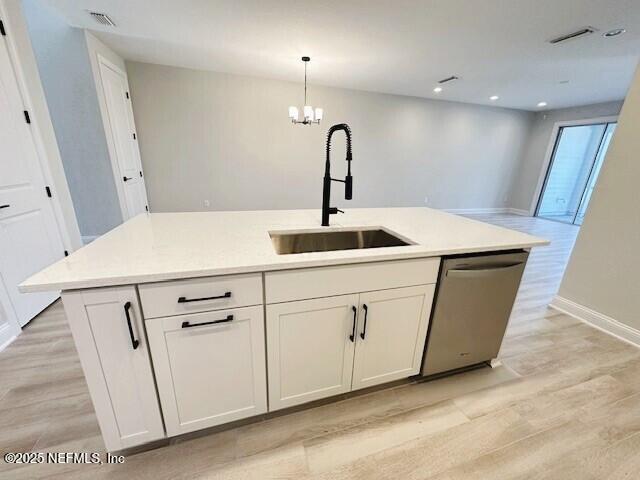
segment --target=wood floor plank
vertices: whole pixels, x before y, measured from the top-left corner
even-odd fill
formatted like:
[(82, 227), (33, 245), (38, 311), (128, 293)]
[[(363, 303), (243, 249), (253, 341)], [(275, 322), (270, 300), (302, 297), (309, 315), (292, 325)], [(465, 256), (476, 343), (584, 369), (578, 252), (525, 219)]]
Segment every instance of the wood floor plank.
[(497, 479), (504, 480), (534, 478), (557, 478), (569, 479), (573, 477), (546, 477), (545, 472), (560, 465), (566, 465), (564, 461), (568, 455), (575, 451), (593, 446), (597, 448), (605, 445), (604, 441), (593, 431), (583, 424), (577, 421), (573, 421), (544, 431), (528, 437), (475, 459), (464, 463), (435, 476), (429, 477), (422, 477), (437, 480), (448, 480)]
[(505, 409), (436, 433), (402, 444), (332, 470), (317, 475), (313, 475), (309, 478), (326, 480), (359, 479), (373, 479), (390, 478), (408, 480), (417, 480), (427, 478), (468, 461), (532, 435), (536, 431), (512, 409)]
[(468, 422), (469, 420), (450, 400), (436, 405), (421, 407), (342, 431), (320, 437), (304, 442), (310, 473), (317, 473), (329, 470), (409, 441)]

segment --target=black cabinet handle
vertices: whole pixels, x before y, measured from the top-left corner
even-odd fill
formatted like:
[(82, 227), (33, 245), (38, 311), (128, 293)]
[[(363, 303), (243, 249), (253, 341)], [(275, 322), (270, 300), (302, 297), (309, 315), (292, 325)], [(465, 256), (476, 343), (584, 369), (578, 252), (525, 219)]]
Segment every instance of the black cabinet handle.
[(124, 176), (123, 179), (124, 182), (128, 182), (127, 181), (132, 179), (132, 177), (128, 177)]
[(216, 324), (224, 323), (233, 321), (234, 317), (233, 315), (228, 315), (226, 318), (218, 320), (213, 321), (194, 324), (192, 324), (188, 321), (184, 321), (181, 326), (182, 328), (186, 328), (202, 326)]
[(131, 302), (126, 302), (124, 306), (124, 309), (127, 321), (129, 333), (130, 335), (132, 346), (134, 350), (138, 348), (139, 344), (139, 342), (134, 336), (131, 320), (129, 311), (131, 307)]
[(357, 316), (357, 308), (354, 306), (352, 306), (353, 316), (353, 320), (351, 336), (350, 334), (349, 338), (353, 343), (355, 340), (356, 318)]
[(230, 298), (232, 294), (232, 292), (228, 291), (221, 295), (217, 296), (207, 297), (188, 299), (185, 297), (179, 297), (178, 299), (178, 303), (185, 303), (203, 301), (213, 300), (226, 298)]
[(9, 208), (10, 206), (10, 204), (3, 204), (5, 205), (0, 205), (0, 209), (2, 209)]
[(364, 320), (364, 324), (362, 333), (360, 335), (363, 340), (365, 339), (367, 323), (368, 310), (368, 306), (366, 304), (362, 304), (364, 305), (362, 306), (365, 313)]

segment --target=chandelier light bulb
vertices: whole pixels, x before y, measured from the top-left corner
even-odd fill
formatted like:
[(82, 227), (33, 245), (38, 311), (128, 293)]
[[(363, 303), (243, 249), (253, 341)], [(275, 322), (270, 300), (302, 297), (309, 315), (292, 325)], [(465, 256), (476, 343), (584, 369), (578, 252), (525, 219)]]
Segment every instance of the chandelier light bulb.
[(314, 116), (313, 107), (311, 106), (305, 105), (304, 108), (304, 116), (305, 120), (312, 121), (314, 120)]

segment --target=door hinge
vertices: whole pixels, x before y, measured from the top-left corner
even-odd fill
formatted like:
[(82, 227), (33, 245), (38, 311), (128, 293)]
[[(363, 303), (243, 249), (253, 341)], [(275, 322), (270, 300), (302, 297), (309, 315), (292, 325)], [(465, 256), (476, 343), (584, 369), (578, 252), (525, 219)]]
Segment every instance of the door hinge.
[(142, 171), (139, 171), (140, 178), (141, 177), (143, 177)]
[(130, 97), (130, 96), (129, 92), (125, 92), (126, 94), (126, 98), (129, 99)]
[(51, 190), (49, 186), (45, 186), (45, 190), (46, 190), (47, 197), (52, 198), (52, 194)]
[(3, 22), (4, 21), (0, 20), (0, 35), (5, 36), (6, 36), (6, 33)]
[(133, 139), (136, 140), (137, 136), (136, 138), (136, 133), (131, 134), (133, 135)]
[(31, 124), (31, 121), (29, 113), (27, 110), (25, 110), (23, 111), (25, 119), (25, 120), (27, 124)]
[(145, 209), (148, 213), (149, 211), (149, 209), (147, 205), (145, 205)]
[(67, 250), (64, 250), (64, 255), (65, 257), (69, 256), (69, 254)]

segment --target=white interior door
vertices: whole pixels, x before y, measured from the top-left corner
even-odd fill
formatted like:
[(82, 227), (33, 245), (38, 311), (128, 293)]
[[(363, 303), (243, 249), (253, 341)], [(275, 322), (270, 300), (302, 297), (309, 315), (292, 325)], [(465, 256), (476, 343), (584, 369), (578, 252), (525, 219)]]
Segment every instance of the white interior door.
[(45, 183), (32, 133), (26, 121), (22, 99), (14, 71), (4, 41), (0, 40), (0, 264), (0, 276), (20, 324), (25, 324), (59, 296), (56, 292), (21, 294), (16, 286), (28, 277), (64, 256), (64, 245), (56, 223), (52, 206), (45, 190)]
[(115, 166), (117, 190), (121, 196), (121, 205), (125, 220), (133, 217), (148, 210), (148, 204), (134, 121), (126, 75), (114, 65), (99, 57), (100, 73), (109, 123), (106, 127), (112, 139), (111, 159)]

